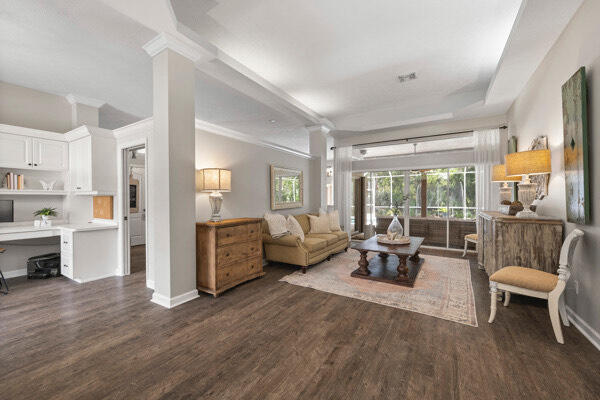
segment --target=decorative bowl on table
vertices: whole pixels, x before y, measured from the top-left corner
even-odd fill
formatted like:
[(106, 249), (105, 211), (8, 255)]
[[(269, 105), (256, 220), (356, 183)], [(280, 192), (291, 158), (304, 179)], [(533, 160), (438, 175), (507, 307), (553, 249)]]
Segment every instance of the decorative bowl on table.
[(377, 242), (379, 243), (393, 245), (401, 245), (410, 244), (410, 237), (406, 236), (397, 236), (393, 238), (388, 237), (388, 235), (382, 234), (378, 234), (377, 237)]

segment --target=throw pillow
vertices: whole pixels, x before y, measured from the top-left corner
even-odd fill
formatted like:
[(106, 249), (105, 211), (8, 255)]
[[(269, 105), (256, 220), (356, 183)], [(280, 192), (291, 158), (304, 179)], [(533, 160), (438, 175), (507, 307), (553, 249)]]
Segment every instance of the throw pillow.
[(339, 214), (338, 210), (334, 210), (326, 214), (327, 215), (329, 220), (330, 230), (333, 231), (340, 231), (342, 230), (340, 225), (339, 218)]
[(329, 218), (326, 213), (318, 216), (309, 215), (310, 227), (310, 233), (331, 233), (329, 222)]
[(288, 230), (291, 234), (300, 238), (301, 242), (304, 242), (305, 236), (302, 228), (297, 220), (294, 216), (290, 215), (289, 215), (286, 222), (286, 226)]
[(289, 234), (286, 224), (286, 220), (284, 216), (280, 214), (265, 213), (264, 218), (268, 224), (269, 230), (270, 235), (274, 238), (282, 237)]

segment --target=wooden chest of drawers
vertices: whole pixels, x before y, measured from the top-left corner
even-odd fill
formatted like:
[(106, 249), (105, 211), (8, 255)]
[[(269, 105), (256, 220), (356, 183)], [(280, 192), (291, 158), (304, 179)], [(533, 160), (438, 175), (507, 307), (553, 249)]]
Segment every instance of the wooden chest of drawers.
[(196, 241), (197, 257), (196, 261), (197, 275), (197, 289), (214, 295), (215, 297), (224, 291), (244, 282), (264, 275), (262, 267), (262, 248), (261, 219), (257, 218), (240, 218), (216, 222), (196, 223)]

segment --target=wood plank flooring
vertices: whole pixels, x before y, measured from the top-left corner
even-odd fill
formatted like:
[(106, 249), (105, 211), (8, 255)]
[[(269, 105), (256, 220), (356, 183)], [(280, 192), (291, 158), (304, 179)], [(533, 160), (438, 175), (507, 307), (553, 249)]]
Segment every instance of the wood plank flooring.
[(600, 392), (600, 354), (574, 327), (564, 328), (566, 345), (556, 344), (544, 302), (514, 296), (508, 309), (500, 306), (494, 325), (487, 324), (489, 308), (486, 275), (471, 262), (479, 328), (471, 327), (415, 313), (278, 282), (281, 277), (294, 271), (293, 266), (267, 265), (265, 277), (242, 285), (217, 298), (205, 294), (170, 311), (150, 302), (151, 290), (146, 288), (144, 272), (79, 285), (64, 278), (28, 281), (22, 278), (10, 279), (11, 294), (0, 297), (0, 399), (13, 399), (283, 399), (598, 399)]
[(139, 245), (135, 246), (130, 246), (130, 272), (131, 274), (143, 271), (145, 272), (146, 266), (146, 245)]

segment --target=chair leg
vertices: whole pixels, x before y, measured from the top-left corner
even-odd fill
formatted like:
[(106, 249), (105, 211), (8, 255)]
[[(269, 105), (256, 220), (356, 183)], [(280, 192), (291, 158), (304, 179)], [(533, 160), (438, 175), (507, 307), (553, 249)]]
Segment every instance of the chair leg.
[[(0, 271), (0, 293), (4, 294), (8, 294), (9, 292), (9, 288), (7, 283), (1, 270)], [(3, 288), (4, 286), (4, 290)]]
[(462, 256), (463, 257), (465, 257), (467, 253), (468, 246), (468, 242), (465, 238), (464, 250)]
[(506, 308), (508, 306), (510, 301), (511, 293), (507, 291), (504, 292), (505, 296), (504, 303), (503, 303)]
[(491, 281), (490, 284), (491, 305), (490, 316), (488, 322), (488, 323), (492, 323), (494, 320), (496, 315), (497, 307), (497, 286), (496, 282)]
[(570, 322), (569, 322), (566, 310), (565, 302), (564, 297), (564, 291), (559, 298), (559, 302), (558, 306), (562, 321), (564, 326), (570, 326)]
[(552, 325), (556, 339), (560, 344), (564, 344), (564, 342), (559, 316), (559, 309), (558, 304), (560, 295), (556, 296), (550, 294), (548, 300), (548, 305), (549, 313)]

